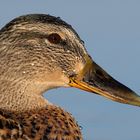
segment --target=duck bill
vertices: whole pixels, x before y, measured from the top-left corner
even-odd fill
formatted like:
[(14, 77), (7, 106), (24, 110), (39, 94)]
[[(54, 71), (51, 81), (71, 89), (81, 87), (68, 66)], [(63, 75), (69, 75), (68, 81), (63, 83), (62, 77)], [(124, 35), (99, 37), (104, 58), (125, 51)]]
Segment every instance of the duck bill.
[(85, 66), (82, 71), (78, 74), (70, 77), (70, 81), (69, 85), (86, 91), (98, 94), (114, 101), (126, 104), (132, 104), (130, 105), (140, 106), (140, 96), (139, 96), (133, 91), (129, 88), (119, 82), (112, 77), (99, 66), (94, 62), (92, 61), (90, 57), (88, 57), (87, 60), (87, 62)]

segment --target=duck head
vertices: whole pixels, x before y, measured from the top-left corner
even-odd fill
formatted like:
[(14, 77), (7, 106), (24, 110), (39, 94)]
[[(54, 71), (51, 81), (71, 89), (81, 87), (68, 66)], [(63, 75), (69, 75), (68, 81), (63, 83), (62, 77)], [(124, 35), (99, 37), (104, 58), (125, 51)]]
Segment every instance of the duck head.
[[(58, 17), (54, 17), (49, 15), (37, 14), (32, 14), (19, 17), (13, 20), (0, 30), (0, 42), (1, 75), (1, 79), (4, 79), (4, 81), (11, 81), (14, 83), (21, 83), (22, 80), (22, 87), (26, 83), (26, 92), (31, 93), (38, 95), (42, 95), (46, 91), (52, 88), (61, 87), (74, 87), (93, 93), (100, 95), (112, 100), (123, 103), (133, 105), (140, 106), (140, 97), (133, 91), (113, 78), (105, 71), (99, 66), (95, 63), (88, 53), (85, 48), (84, 42), (80, 38), (74, 29), (68, 24), (62, 20)], [(25, 87), (24, 90), (25, 93)]]

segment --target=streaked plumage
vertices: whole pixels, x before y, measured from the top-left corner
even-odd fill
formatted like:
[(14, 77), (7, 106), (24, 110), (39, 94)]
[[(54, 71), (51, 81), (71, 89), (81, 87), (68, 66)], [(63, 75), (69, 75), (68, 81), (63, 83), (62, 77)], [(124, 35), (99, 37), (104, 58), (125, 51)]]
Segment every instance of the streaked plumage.
[(60, 108), (55, 106), (50, 105), (43, 109), (30, 111), (21, 113), (11, 112), (10, 111), (6, 112), (5, 110), (0, 110), (0, 115), (1, 113), (0, 120), (0, 134), (1, 140), (27, 140), (31, 139), (40, 140), (61, 140), (63, 137), (63, 140), (78, 140), (82, 139), (80, 130), (77, 124), (71, 115)]
[(74, 87), (101, 95), (118, 102), (140, 106), (140, 98), (130, 89), (118, 82), (109, 75), (91, 59), (84, 47), (84, 43), (75, 31), (70, 25), (58, 18), (49, 15), (37, 14), (32, 14), (19, 17), (13, 20), (0, 30), (0, 103), (0, 140), (82, 140), (82, 135), (79, 126), (72, 116), (68, 112), (53, 104), (49, 103), (42, 95), (47, 90), (58, 87)]

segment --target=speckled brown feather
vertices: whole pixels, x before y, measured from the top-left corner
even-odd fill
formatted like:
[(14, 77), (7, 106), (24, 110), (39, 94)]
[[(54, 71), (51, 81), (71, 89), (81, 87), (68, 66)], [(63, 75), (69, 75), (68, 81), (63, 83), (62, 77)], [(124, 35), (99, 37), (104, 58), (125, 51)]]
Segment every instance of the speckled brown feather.
[(9, 112), (4, 110), (0, 110), (0, 140), (82, 140), (81, 132), (79, 127), (71, 115), (60, 108), (55, 106), (50, 105), (44, 109), (38, 110), (39, 111), (22, 112), (24, 113)]

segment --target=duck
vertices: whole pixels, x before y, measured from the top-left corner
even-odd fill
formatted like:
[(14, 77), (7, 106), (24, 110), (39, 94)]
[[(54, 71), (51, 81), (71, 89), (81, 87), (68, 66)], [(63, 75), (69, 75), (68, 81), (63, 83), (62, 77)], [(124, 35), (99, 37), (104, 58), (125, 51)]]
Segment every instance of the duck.
[(129, 88), (116, 80), (111, 76), (97, 64), (93, 60), (86, 50), (84, 42), (79, 36), (72, 26), (64, 21), (59, 17), (52, 16), (47, 14), (30, 14), (26, 15), (20, 16), (7, 23), (0, 31), (0, 140), (83, 140), (81, 129), (77, 122), (72, 115), (60, 107), (50, 102), (45, 98), (43, 96), (44, 93), (51, 89), (62, 87), (69, 87), (78, 88), (85, 91), (99, 95), (117, 102), (136, 106), (140, 106), (140, 99), (139, 95)]

